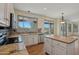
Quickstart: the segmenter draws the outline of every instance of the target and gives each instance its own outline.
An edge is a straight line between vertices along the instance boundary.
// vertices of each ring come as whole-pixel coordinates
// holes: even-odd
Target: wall
[[[41,29],[42,34],[44,31],[44,19],[42,18],[38,18],[38,29]]]

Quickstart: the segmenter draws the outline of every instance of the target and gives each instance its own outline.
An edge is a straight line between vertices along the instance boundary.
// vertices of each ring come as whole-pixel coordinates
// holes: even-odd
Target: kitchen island
[[[75,55],[76,54],[75,50],[76,50],[75,44],[77,44],[78,44],[78,37],[72,36],[67,37],[54,35],[46,35],[44,39],[44,52],[49,54],[52,55]],[[79,53],[78,51],[77,54]],[[76,43],[76,42],[77,42],[77,43]]]

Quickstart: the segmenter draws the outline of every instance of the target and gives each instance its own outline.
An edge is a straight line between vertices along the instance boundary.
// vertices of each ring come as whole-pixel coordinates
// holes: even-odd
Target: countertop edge
[[[49,38],[53,40],[59,41],[63,43],[70,44],[76,41],[77,40],[79,39],[76,39],[70,42],[67,42],[55,39],[53,38],[47,37],[45,38]]]

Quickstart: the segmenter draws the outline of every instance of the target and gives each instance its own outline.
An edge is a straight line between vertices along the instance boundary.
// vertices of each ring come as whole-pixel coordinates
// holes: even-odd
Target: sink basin
[[[50,34],[48,35],[44,35],[47,37],[51,37],[55,35]]]

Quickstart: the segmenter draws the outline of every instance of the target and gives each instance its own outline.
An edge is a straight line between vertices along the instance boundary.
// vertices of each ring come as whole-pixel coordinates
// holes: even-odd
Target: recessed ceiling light
[[[45,10],[47,10],[47,8],[42,8]]]

